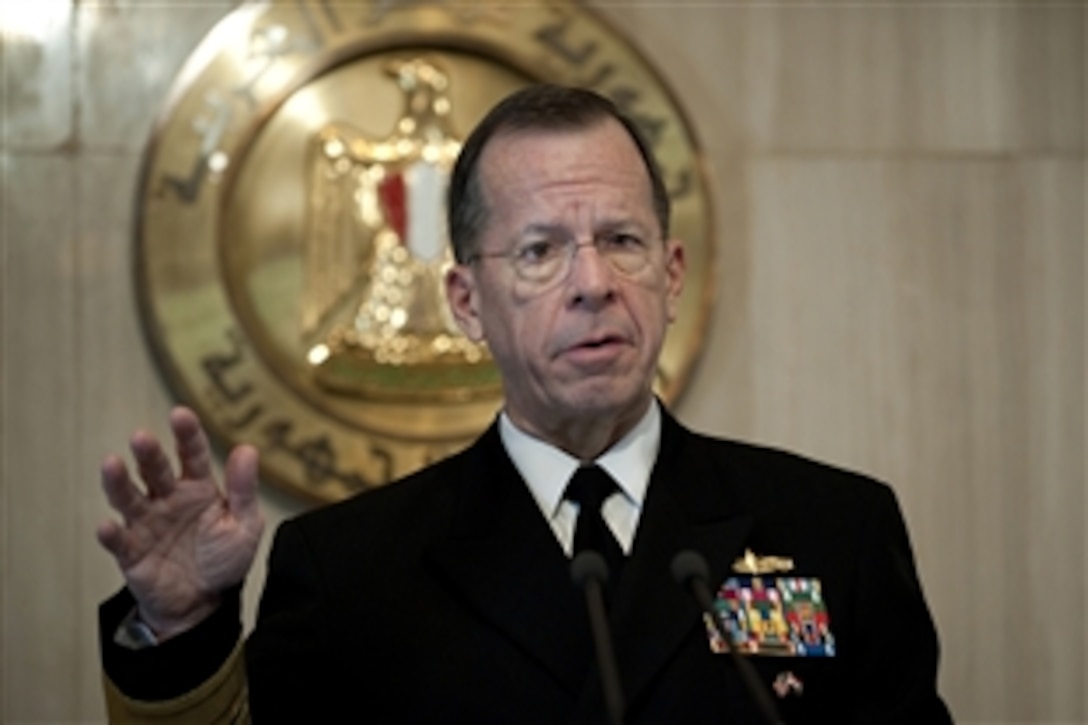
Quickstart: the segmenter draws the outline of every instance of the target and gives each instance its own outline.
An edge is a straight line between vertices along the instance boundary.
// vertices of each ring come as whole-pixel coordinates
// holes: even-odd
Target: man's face
[[[597,417],[621,421],[642,414],[652,395],[651,386],[667,326],[674,318],[684,276],[683,248],[678,240],[663,241],[653,207],[649,175],[634,143],[620,124],[611,118],[577,131],[522,131],[492,138],[479,160],[479,174],[490,215],[476,249],[485,255],[504,253],[546,235],[579,243],[567,275],[544,284],[521,279],[508,257],[486,257],[454,269],[447,279],[447,291],[454,316],[470,339],[485,339],[503,375],[507,411],[515,422],[537,435],[563,427],[564,421]],[[633,274],[620,273],[590,242],[618,232],[640,236],[649,247],[649,262]]]

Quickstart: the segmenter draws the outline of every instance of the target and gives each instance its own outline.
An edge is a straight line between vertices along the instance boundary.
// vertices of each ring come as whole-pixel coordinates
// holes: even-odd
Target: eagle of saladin
[[[464,398],[495,393],[499,382],[487,348],[462,336],[445,303],[443,277],[453,261],[445,226],[445,197],[450,171],[461,146],[460,136],[452,129],[448,74],[432,59],[412,58],[390,62],[385,69],[403,93],[403,109],[389,137],[370,139],[344,122],[331,123],[315,134],[308,147],[307,219],[305,240],[301,320],[304,347],[318,385],[333,392],[379,398]]]

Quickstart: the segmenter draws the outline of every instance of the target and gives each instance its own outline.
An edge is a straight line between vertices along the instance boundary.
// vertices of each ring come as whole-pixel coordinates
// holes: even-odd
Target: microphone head
[[[571,564],[571,575],[574,583],[581,588],[590,578],[603,582],[608,581],[608,567],[604,558],[599,552],[587,549],[575,556]]]
[[[695,579],[705,581],[709,579],[709,567],[704,557],[696,551],[690,550],[685,550],[678,553],[673,559],[670,566],[670,570],[675,581],[682,586],[686,586],[690,580]]]

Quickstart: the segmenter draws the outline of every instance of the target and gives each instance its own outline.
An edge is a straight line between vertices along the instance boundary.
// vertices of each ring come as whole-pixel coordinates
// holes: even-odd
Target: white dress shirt
[[[604,501],[602,515],[625,554],[630,552],[641,513],[650,476],[660,446],[661,414],[656,399],[641,419],[625,436],[594,461],[612,476],[620,490]],[[582,462],[565,452],[519,429],[504,411],[500,416],[499,431],[503,445],[528,487],[561,546],[569,557],[572,553],[574,528],[579,506],[563,497],[568,482]]]

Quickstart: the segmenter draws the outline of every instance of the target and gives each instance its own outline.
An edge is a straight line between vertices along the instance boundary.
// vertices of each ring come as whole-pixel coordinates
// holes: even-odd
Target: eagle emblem
[[[390,62],[384,69],[403,93],[403,109],[388,137],[372,139],[342,121],[326,125],[312,138],[308,150],[307,222],[304,243],[301,327],[308,359],[319,385],[334,392],[381,398],[473,397],[497,392],[498,378],[487,349],[463,336],[449,312],[444,295],[444,275],[453,263],[445,223],[445,198],[450,172],[461,146],[461,136],[452,128],[448,74],[435,62],[421,57]]]

